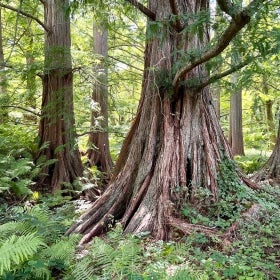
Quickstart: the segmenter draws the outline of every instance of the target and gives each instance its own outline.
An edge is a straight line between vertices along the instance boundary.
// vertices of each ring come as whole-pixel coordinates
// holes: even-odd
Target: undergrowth
[[[94,238],[92,242],[84,247],[77,246],[80,239],[79,235],[63,236],[75,217],[75,207],[70,198],[61,194],[42,196],[35,192],[30,202],[20,206],[11,206],[3,201],[0,205],[0,280],[39,280],[43,279],[50,280],[150,280],[154,279],[159,280],[225,280],[229,279],[248,280],[275,280],[280,278],[280,187],[262,186],[260,190],[254,191],[243,186],[234,176],[235,166],[232,162],[222,162],[220,167],[219,186],[219,193],[220,201],[210,207],[207,203],[210,197],[209,193],[203,191],[196,193],[208,208],[207,212],[201,213],[202,206],[198,205],[197,209],[185,205],[182,210],[189,222],[202,224],[220,229],[222,234],[234,221],[238,221],[239,225],[235,231],[232,242],[227,244],[217,236],[207,236],[201,233],[194,233],[188,236],[183,236],[172,242],[155,241],[150,237],[148,232],[135,236],[127,234],[123,235],[122,228],[119,224],[106,235]],[[242,218],[242,213],[251,207],[252,203],[258,204],[260,209],[256,216]]]
[[[144,280],[157,279],[167,280],[172,279],[190,280],[209,279],[224,280],[229,279],[252,280],[270,280],[279,279],[280,275],[280,230],[280,189],[264,186],[261,190],[250,194],[260,206],[259,215],[246,219],[239,219],[239,227],[236,229],[234,239],[231,243],[226,245],[216,236],[209,237],[199,233],[194,233],[175,242],[152,241],[147,233],[137,236],[127,235],[123,236],[120,224],[104,238],[94,238],[92,244],[84,251],[84,255],[71,269],[71,273],[65,279],[69,280],[126,279]]]
[[[50,210],[46,203],[42,203],[34,206],[18,206],[10,207],[6,204],[1,205],[0,226],[0,280],[13,280],[26,279],[30,280],[53,279],[61,279],[62,276],[73,262],[75,258],[75,248],[80,237],[75,235],[69,237],[63,237],[64,233],[71,223],[73,218],[74,208],[72,204],[65,204],[64,206]]]
[[[1,205],[0,246],[0,280],[17,280],[22,279],[31,280],[48,279],[71,280],[123,280],[127,279],[136,280],[148,280],[152,279],[165,280],[188,280],[211,279],[224,280],[228,279],[253,280],[269,280],[280,279],[280,256],[279,251],[280,229],[280,189],[265,185],[260,191],[254,192],[255,202],[259,204],[261,209],[257,217],[244,220],[240,219],[233,242],[226,245],[216,236],[209,237],[199,233],[194,233],[179,240],[167,242],[153,240],[147,232],[138,236],[128,235],[123,235],[122,228],[119,224],[105,236],[94,238],[92,242],[84,247],[76,246],[81,236],[73,235],[65,238],[64,233],[72,222],[75,211],[73,203],[66,200],[63,205],[55,206],[50,198],[42,199],[40,203],[34,206],[16,206]]]

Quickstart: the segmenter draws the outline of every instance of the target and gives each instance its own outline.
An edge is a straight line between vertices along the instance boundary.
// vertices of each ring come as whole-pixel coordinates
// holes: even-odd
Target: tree
[[[45,45],[45,67],[43,77],[42,116],[40,120],[39,130],[40,146],[44,145],[46,147],[40,151],[39,157],[48,161],[54,160],[53,164],[48,164],[44,169],[38,181],[40,187],[51,188],[52,191],[60,190],[65,184],[68,189],[71,183],[78,177],[82,175],[83,169],[76,141],[73,105],[73,73],[70,48],[71,43],[70,38],[70,23],[69,14],[66,12],[68,7],[68,0],[45,0],[44,7]]]
[[[229,137],[229,141],[231,148],[232,153],[234,156],[237,155],[244,155],[243,133],[242,126],[242,89],[238,83],[237,78],[238,80],[238,73],[233,73],[232,76],[232,83],[234,90],[233,94],[232,92],[231,94],[230,101],[230,124]],[[238,55],[238,60],[241,60],[240,59]]]
[[[38,136],[40,149],[38,155],[37,162],[44,166],[42,172],[37,181],[37,187],[46,191],[55,191],[65,187],[69,188],[76,178],[82,175],[83,169],[76,141],[76,137],[73,104],[73,73],[70,48],[71,47],[69,5],[68,0],[48,0],[41,1],[44,6],[44,22],[34,15],[34,10],[30,5],[24,6],[22,0],[18,8],[6,4],[0,3],[0,7],[13,11],[17,13],[17,17],[22,16],[31,19],[39,24],[45,32],[45,48],[44,71],[41,75],[43,87],[41,113]],[[33,14],[27,12],[22,9],[25,7],[31,9]],[[36,12],[38,3],[35,3]]]
[[[276,141],[275,128],[275,126],[273,116],[272,107],[274,102],[273,101],[270,97],[269,94],[268,79],[267,74],[263,74],[262,77],[262,91],[264,96],[266,96],[265,103],[266,120],[267,124],[267,131],[269,135],[270,144],[270,148],[272,148],[272,150]]]
[[[87,152],[89,161],[91,165],[96,165],[100,171],[110,176],[113,164],[110,154],[109,148],[108,127],[108,71],[106,63],[106,59],[108,59],[108,45],[107,41],[108,33],[106,29],[100,25],[94,24],[93,27],[93,37],[94,43],[93,52],[97,57],[99,61],[94,70],[95,81],[92,98],[94,102],[98,103],[100,107],[99,113],[92,109],[91,116],[91,126],[94,127],[96,119],[99,119],[99,124],[97,128],[101,130],[96,132],[91,132],[89,136],[89,143],[90,147]],[[101,119],[99,118],[99,114],[101,115]]]
[[[280,183],[280,118],[279,121],[278,130],[276,142],[273,151],[271,155],[261,170],[256,173],[253,177],[253,179],[257,182],[268,180],[271,182]]]
[[[4,56],[3,37],[3,31],[2,14],[2,10],[0,6],[0,69],[2,73],[1,72],[0,79],[0,97],[3,101],[5,99],[7,95],[6,90],[7,84],[7,80],[4,70],[5,72],[5,60]],[[7,110],[3,109],[1,109],[0,116],[0,123],[3,123],[7,118],[8,117]]]
[[[204,231],[212,232],[200,226],[191,225],[180,216],[183,202],[195,205],[205,205],[199,210],[207,212],[207,208],[219,200],[219,166],[223,159],[231,159],[230,150],[218,122],[208,87],[210,82],[233,72],[229,70],[209,77],[204,64],[222,52],[238,32],[250,21],[250,17],[258,10],[263,1],[253,1],[242,11],[228,1],[218,0],[219,6],[232,20],[215,42],[209,43],[208,28],[209,1],[161,1],[150,0],[148,8],[136,1],[129,1],[148,16],[147,43],[145,53],[145,69],[143,80],[141,98],[136,116],[130,131],[125,140],[115,168],[113,177],[106,191],[68,232],[79,232],[85,234],[80,243],[86,243],[95,235],[103,231],[114,220],[120,220],[126,232],[134,233],[148,231],[157,239],[165,239],[172,238],[174,228],[188,234],[193,228]],[[202,202],[199,195],[200,191],[208,193],[208,202]],[[239,173],[239,178],[245,180],[248,185],[254,186]]]

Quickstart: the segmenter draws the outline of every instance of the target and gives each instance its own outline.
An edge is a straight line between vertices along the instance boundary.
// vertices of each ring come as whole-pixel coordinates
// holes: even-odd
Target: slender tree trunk
[[[0,97],[2,101],[1,104],[2,106],[4,100],[7,101],[7,94],[6,90],[7,86],[7,78],[5,74],[5,63],[4,54],[3,37],[3,33],[2,14],[2,10],[0,7],[0,71]],[[0,124],[5,122],[6,121],[8,117],[8,113],[6,109],[5,108],[1,108],[0,117]]]
[[[238,87],[236,87],[230,98],[230,122],[229,141],[231,148],[233,156],[238,155],[244,155],[243,131],[242,126],[242,88]],[[237,86],[238,73],[233,73],[231,77],[233,86]],[[237,60],[232,62],[236,63],[240,62],[240,59],[239,54]]]
[[[267,124],[267,131],[269,135],[270,145],[270,147],[272,150],[276,141],[275,128],[272,110],[273,103],[274,103],[271,99],[265,101],[266,120]],[[266,74],[263,74],[262,78],[262,90],[265,96],[268,96],[269,92],[268,91],[267,77],[268,78]]]
[[[27,105],[31,110],[36,111],[37,107],[36,94],[36,69],[34,66],[36,60],[34,54],[34,40],[32,32],[28,29],[26,33],[27,33],[30,39],[29,38],[28,44],[26,47],[25,55],[27,72],[26,81],[26,88],[27,92],[26,95],[26,99]],[[29,115],[25,115],[25,118],[35,123],[37,123],[37,117],[34,115],[27,114]],[[30,27],[31,21],[30,23],[29,21],[29,29]]]
[[[44,187],[54,192],[63,188],[69,188],[71,183],[78,177],[82,175],[83,169],[77,145],[74,121],[73,98],[73,77],[71,61],[70,44],[70,21],[67,12],[68,0],[44,0],[45,18],[45,24],[50,30],[45,36],[45,72],[43,77],[42,116],[40,122],[39,131],[40,145],[47,145],[41,152],[40,157],[49,160],[54,159],[56,162],[47,166],[40,177],[38,183],[42,187]]]
[[[204,77],[208,75],[203,64],[196,67],[186,73],[177,91],[171,87],[172,83],[172,66],[181,59],[179,50],[188,50],[199,49],[208,42],[207,23],[201,34],[189,34],[187,41],[183,34],[171,28],[166,32],[162,41],[156,38],[147,41],[145,53],[145,69],[143,79],[141,98],[136,117],[129,133],[125,140],[117,162],[111,182],[103,195],[96,201],[91,209],[82,216],[80,220],[69,229],[68,233],[79,232],[85,234],[80,243],[86,243],[95,235],[104,231],[113,220],[120,220],[126,233],[150,232],[156,239],[168,239],[173,237],[174,232],[178,230],[187,233],[191,227],[181,214],[183,205],[189,204],[207,213],[208,205],[214,205],[219,199],[219,164],[224,158],[231,159],[231,153],[227,142],[220,127],[208,86],[198,90],[184,86],[184,82],[192,81],[199,77]],[[174,12],[174,1],[156,0],[150,0],[149,11],[156,11],[156,19],[161,22]],[[182,0],[176,1],[182,14],[193,13],[208,10],[208,1],[189,1]],[[202,203],[200,196],[201,192],[210,193]],[[157,34],[162,34],[164,30],[158,30]],[[176,25],[180,26],[182,22],[177,21]],[[185,22],[186,26],[191,22]]]
[[[212,92],[213,101],[215,109],[218,119],[220,119],[220,90],[218,88],[214,88],[213,87]]]
[[[91,117],[91,125],[94,130],[100,130],[96,132],[92,132],[89,136],[89,143],[90,147],[88,150],[88,155],[89,161],[91,165],[96,165],[100,171],[104,172],[108,176],[104,176],[109,178],[110,176],[113,164],[110,154],[109,146],[108,129],[108,72],[106,63],[106,59],[108,56],[108,45],[107,41],[108,33],[106,29],[101,26],[94,24],[93,27],[93,32],[94,46],[93,51],[95,55],[99,56],[99,62],[96,66],[94,70],[95,78],[96,80],[94,86],[93,92],[92,99],[99,104],[100,108],[100,112],[96,112],[95,110],[92,110]],[[99,123],[98,127],[96,127],[96,119],[99,119]]]
[[[233,156],[234,155],[244,155],[243,133],[242,126],[242,90],[240,89],[235,92],[235,93],[231,94],[230,103],[230,127],[229,140]]]

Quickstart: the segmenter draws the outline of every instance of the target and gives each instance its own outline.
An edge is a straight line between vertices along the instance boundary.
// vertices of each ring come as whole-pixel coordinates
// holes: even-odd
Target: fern
[[[75,248],[77,244],[80,239],[80,235],[72,235],[68,237],[64,237],[48,247],[42,253],[43,258],[57,260],[63,260],[65,263],[70,264],[73,259],[74,259],[76,250],[75,249]]]
[[[24,235],[29,234],[34,232],[34,228],[29,225],[31,224],[25,221],[11,221],[13,222],[8,222],[4,224],[0,225],[0,240],[5,238],[13,233],[13,234],[18,233],[20,233],[20,235]]]
[[[132,275],[140,271],[142,252],[143,254],[142,248],[139,243],[139,239],[129,235],[123,236],[122,231],[120,226],[118,226],[109,233],[107,240],[95,237],[91,245],[91,250],[86,257],[81,260],[73,267],[72,274],[75,280],[111,279],[131,279]]]
[[[35,233],[31,233],[31,234],[20,236],[13,235],[9,238],[1,245],[0,250],[0,276],[6,271],[10,271],[13,264],[18,265],[26,260],[35,254],[41,246],[45,246],[45,245],[41,238],[35,235]]]
[[[92,263],[92,259],[86,257],[79,261],[72,269],[71,275],[70,278],[68,279],[83,280],[93,280],[98,279],[96,275],[95,277],[95,272],[91,268]],[[73,278],[71,278],[72,275]]]

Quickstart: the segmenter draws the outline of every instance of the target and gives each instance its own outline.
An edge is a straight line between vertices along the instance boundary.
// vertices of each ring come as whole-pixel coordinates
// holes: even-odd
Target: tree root
[[[259,205],[255,203],[246,211],[241,215],[242,220],[257,219],[259,211],[261,209]],[[241,222],[235,221],[227,230],[222,236],[225,243],[230,244],[230,242],[236,235],[235,233],[238,228]]]
[[[202,233],[208,237],[210,237],[214,235],[220,239],[224,245],[225,246],[226,246],[230,245],[232,240],[233,240],[236,235],[235,233],[240,225],[240,221],[236,221],[223,233],[219,233],[219,230],[216,228],[200,225],[188,223],[184,221],[181,219],[171,217],[169,220],[169,225],[179,230],[183,233],[187,235],[189,235],[192,233],[197,232]],[[243,220],[257,219],[258,218],[258,214],[261,208],[258,204],[253,204],[250,208],[241,215],[240,219]]]
[[[179,230],[185,234],[188,235],[194,232],[199,232],[205,234],[206,236],[210,236],[218,233],[218,229],[205,226],[188,223],[180,219],[176,218],[170,218],[169,225]]]

